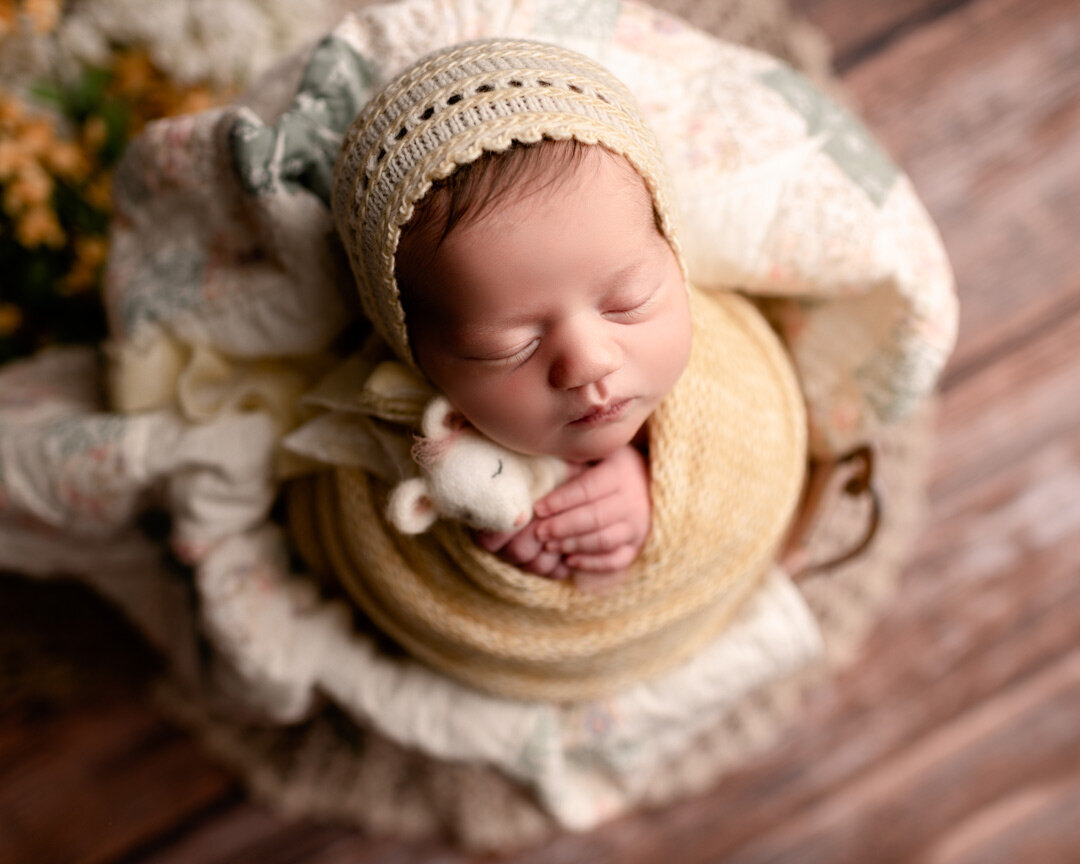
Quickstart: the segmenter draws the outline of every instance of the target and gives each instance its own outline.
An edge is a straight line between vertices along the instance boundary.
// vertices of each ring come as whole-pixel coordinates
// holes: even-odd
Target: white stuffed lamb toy
[[[424,471],[420,476],[402,481],[392,490],[387,507],[387,518],[404,534],[417,534],[428,530],[438,518],[457,519],[475,528],[494,531],[510,531],[525,526],[532,516],[534,502],[556,487],[567,477],[568,469],[564,460],[548,456],[528,456],[508,450],[485,437],[467,423],[445,397],[438,396],[426,407],[421,424],[422,437],[413,449],[414,458]]]

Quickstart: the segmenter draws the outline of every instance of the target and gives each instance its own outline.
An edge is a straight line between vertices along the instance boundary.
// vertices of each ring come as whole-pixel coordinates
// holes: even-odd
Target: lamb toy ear
[[[389,497],[386,514],[390,522],[403,534],[419,534],[428,530],[437,520],[435,504],[429,493],[428,482],[421,476],[401,481],[392,491]]]
[[[438,396],[430,402],[424,412],[421,424],[421,431],[424,437],[433,440],[437,440],[447,438],[455,431],[462,428],[465,424],[465,417],[453,407],[449,400],[442,396]]]

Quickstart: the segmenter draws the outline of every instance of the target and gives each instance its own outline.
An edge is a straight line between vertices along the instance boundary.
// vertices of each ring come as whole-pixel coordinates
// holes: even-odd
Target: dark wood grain
[[[166,725],[145,701],[129,698],[72,711],[5,721],[0,767],[0,863],[13,864],[32,862],[108,862],[190,817],[193,812],[212,806],[232,789],[232,782],[225,772],[209,764],[193,740]]]
[[[900,0],[890,4],[847,0],[796,0],[792,5],[825,30],[835,47],[843,78],[871,128],[910,175],[941,230],[956,269],[963,310],[959,346],[944,380],[937,445],[931,468],[929,519],[896,602],[848,672],[816,692],[801,721],[780,745],[702,796],[657,812],[637,814],[584,836],[567,835],[507,859],[518,864],[656,864],[705,862],[995,864],[1080,861],[1080,342],[1080,29],[1080,4],[1074,0]],[[165,724],[137,691],[79,709],[0,717],[0,863],[89,861],[116,864],[464,863],[469,857],[434,843],[394,843],[366,838],[346,829],[284,820],[240,796],[234,783],[185,737]]]
[[[909,34],[962,5],[970,0],[895,0],[891,2],[852,2],[848,0],[792,0],[790,7],[829,35],[834,57],[834,66],[842,73]]]
[[[915,31],[849,71],[843,82],[861,105],[864,117],[909,174],[940,228],[956,269],[963,305],[960,342],[949,374],[955,377],[994,360],[994,354],[1018,342],[1034,340],[1060,315],[1080,307],[1080,274],[1076,267],[1075,225],[1080,224],[1080,184],[1076,181],[1080,134],[1080,5],[1074,0],[1050,0],[1036,4],[1015,0],[983,0],[969,3]]]

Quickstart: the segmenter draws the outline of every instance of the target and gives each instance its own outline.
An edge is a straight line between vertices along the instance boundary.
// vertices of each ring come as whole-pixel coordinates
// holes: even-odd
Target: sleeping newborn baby
[[[531,520],[513,531],[475,536],[461,524],[441,521],[430,535],[405,536],[386,522],[386,483],[361,471],[339,471],[318,515],[324,552],[337,576],[373,621],[417,657],[472,684],[507,695],[559,698],[612,690],[671,666],[715,636],[772,565],[799,500],[806,466],[806,414],[789,357],[757,308],[733,291],[700,292],[686,281],[658,148],[625,87],[600,66],[572,51],[529,41],[500,40],[461,44],[423,59],[391,82],[365,106],[345,137],[334,176],[334,215],[368,317],[392,354],[441,394],[470,429],[512,452],[565,459],[570,477],[536,502]],[[607,592],[580,590],[607,581]]]
[[[397,277],[416,361],[425,374],[477,430],[512,451],[558,456],[580,466],[580,473],[536,503],[534,519],[520,531],[481,537],[482,544],[527,571],[559,578],[573,571],[616,572],[631,564],[643,544],[650,524],[646,420],[675,383],[689,359],[691,334],[687,291],[677,257],[662,229],[646,185],[626,159],[598,145],[548,139],[483,155],[432,188],[405,229],[397,253]]]

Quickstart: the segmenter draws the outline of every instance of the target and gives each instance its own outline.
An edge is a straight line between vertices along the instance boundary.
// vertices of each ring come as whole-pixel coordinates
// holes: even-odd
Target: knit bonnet
[[[393,265],[402,230],[433,184],[486,153],[508,150],[515,142],[530,144],[546,139],[598,144],[626,159],[642,178],[651,195],[660,227],[681,262],[665,188],[664,170],[659,148],[626,87],[600,65],[573,51],[534,41],[499,39],[466,43],[426,56],[389,83],[361,111],[346,134],[335,169],[332,207],[337,228],[348,254],[367,317],[401,360],[414,365]]]

